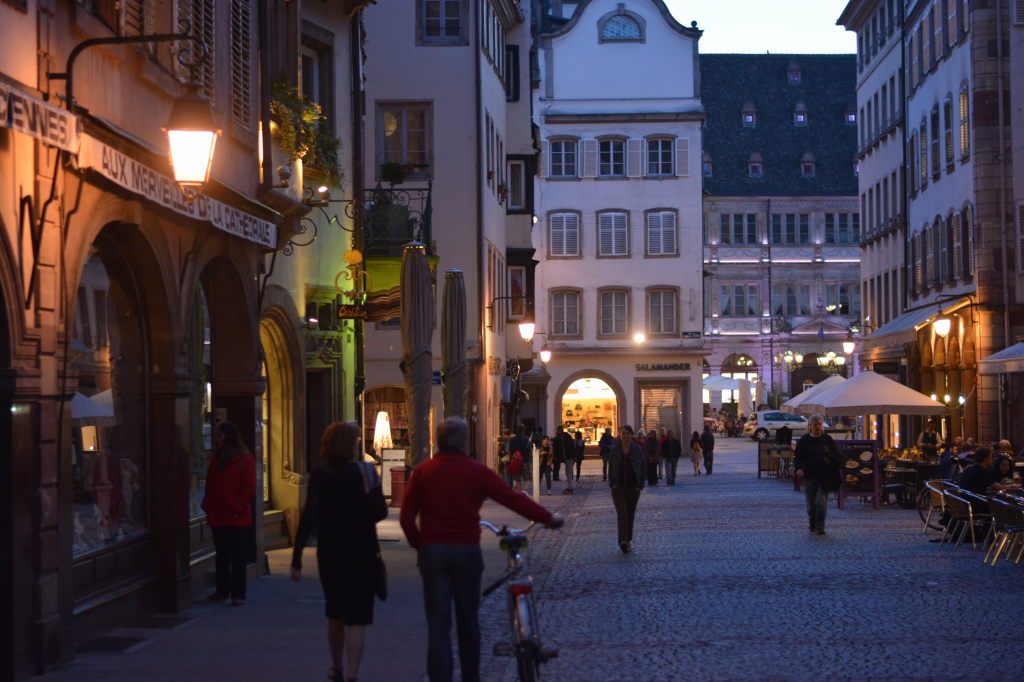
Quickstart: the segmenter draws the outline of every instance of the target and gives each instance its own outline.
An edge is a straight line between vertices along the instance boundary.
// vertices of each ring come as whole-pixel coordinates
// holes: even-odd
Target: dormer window
[[[643,42],[645,22],[641,16],[625,9],[625,3],[619,3],[616,10],[605,15],[598,21],[599,37],[599,42]]]
[[[800,162],[801,174],[803,178],[813,178],[816,173],[816,164],[814,155],[808,152],[803,155]]]
[[[848,111],[845,115],[845,124],[851,126],[855,126],[857,122],[857,117],[856,113],[852,111]]]
[[[795,60],[791,60],[787,67],[787,82],[791,85],[798,85],[801,81],[801,72],[799,64]]]
[[[711,156],[709,153],[705,152],[702,159],[702,171],[703,177],[713,177],[713,165]]]
[[[757,126],[757,116],[756,109],[751,101],[746,102],[741,110],[741,119],[743,127],[754,128]]]
[[[762,156],[759,152],[755,152],[750,155],[747,162],[748,172],[748,177],[753,178],[760,178],[764,176],[764,165]]]
[[[806,107],[802,101],[796,104],[793,113],[794,126],[808,126],[808,115]]]

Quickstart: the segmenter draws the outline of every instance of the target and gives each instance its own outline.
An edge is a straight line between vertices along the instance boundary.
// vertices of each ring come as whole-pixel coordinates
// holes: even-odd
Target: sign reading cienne
[[[277,230],[275,225],[201,194],[189,203],[174,180],[142,164],[121,152],[89,136],[83,136],[80,163],[80,167],[90,167],[111,181],[126,189],[166,208],[195,219],[208,222],[218,229],[246,240],[271,248],[276,248]]]
[[[690,363],[640,363],[635,366],[637,371],[686,371],[690,370]]]
[[[0,127],[7,127],[35,138],[46,144],[74,153],[78,151],[79,134],[77,117],[68,112],[7,84],[0,83]]]

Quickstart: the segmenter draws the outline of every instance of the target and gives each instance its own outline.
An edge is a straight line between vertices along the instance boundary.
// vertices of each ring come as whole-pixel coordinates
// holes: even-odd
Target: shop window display
[[[77,389],[70,403],[72,434],[71,450],[73,493],[73,553],[78,556],[99,550],[142,534],[148,526],[147,457],[145,436],[147,380],[144,369],[148,366],[139,306],[135,291],[108,271],[101,246],[94,246],[89,260],[83,270],[76,306],[73,337],[69,349],[69,368],[77,378]]]
[[[617,399],[615,393],[608,384],[598,378],[585,378],[572,382],[561,399],[561,423],[569,433],[579,430],[583,432],[585,443],[597,443],[605,429],[611,429],[613,433],[617,432],[618,425],[617,414]]]
[[[195,425],[191,442],[189,467],[190,477],[190,517],[195,518],[205,516],[201,507],[205,492],[206,479],[210,456],[213,448],[213,431],[214,423],[213,394],[212,344],[210,318],[205,292],[199,287],[195,296],[189,342],[191,371],[196,383],[193,398],[193,418]]]

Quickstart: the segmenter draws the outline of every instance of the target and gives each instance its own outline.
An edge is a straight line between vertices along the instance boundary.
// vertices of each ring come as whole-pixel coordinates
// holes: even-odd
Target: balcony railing
[[[426,245],[428,253],[432,252],[431,203],[432,183],[426,187],[400,188],[384,188],[380,185],[373,189],[364,191],[359,210],[362,224],[363,248],[367,254],[380,255],[399,255],[403,246],[415,240]]]

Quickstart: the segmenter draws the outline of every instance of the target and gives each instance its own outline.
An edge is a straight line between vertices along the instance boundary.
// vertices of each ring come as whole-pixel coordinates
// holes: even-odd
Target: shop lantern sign
[[[66,110],[54,106],[5,83],[0,82],[0,127],[5,127],[30,136],[48,145],[76,154],[79,146],[78,118]]]

